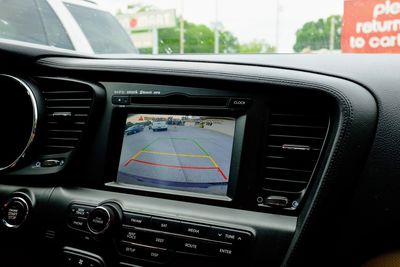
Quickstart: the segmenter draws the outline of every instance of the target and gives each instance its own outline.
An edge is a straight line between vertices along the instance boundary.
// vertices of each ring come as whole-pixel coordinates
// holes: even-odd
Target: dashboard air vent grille
[[[285,207],[289,204],[291,209],[296,208],[299,200],[307,187],[310,181],[317,164],[329,127],[329,116],[327,112],[322,109],[281,107],[272,108],[267,127],[267,132],[265,154],[265,160],[262,184],[262,189],[264,193],[266,204],[279,205]]]
[[[82,84],[63,82],[58,81],[50,83],[42,91],[44,97],[46,114],[45,153],[43,154],[56,154],[69,152],[77,147],[86,128],[93,103],[94,94],[90,87],[87,87]]]

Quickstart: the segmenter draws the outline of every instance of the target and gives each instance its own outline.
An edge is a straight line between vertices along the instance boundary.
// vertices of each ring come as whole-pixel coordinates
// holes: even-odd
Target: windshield
[[[0,38],[9,39],[95,54],[195,54],[296,53],[400,53],[400,0],[238,0],[98,0],[94,1],[78,0],[0,0]]]

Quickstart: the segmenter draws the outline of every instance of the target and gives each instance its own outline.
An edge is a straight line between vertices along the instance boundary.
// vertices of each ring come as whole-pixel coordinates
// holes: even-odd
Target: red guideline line
[[[218,169],[220,168],[212,167],[194,166],[181,166],[169,165],[156,163],[150,162],[134,159],[130,161],[133,161],[145,164],[156,166],[166,167],[170,168],[174,168],[191,169]]]
[[[224,180],[228,180],[228,179],[221,169],[218,167],[217,169],[219,173],[223,176]]]

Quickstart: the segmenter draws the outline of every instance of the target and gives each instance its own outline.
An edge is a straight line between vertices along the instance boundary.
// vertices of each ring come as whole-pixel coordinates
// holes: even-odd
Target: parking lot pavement
[[[161,186],[169,188],[200,192],[205,190],[212,191],[211,193],[225,195],[228,181],[233,139],[233,137],[212,130],[193,127],[177,126],[170,126],[167,131],[154,132],[147,127],[141,132],[129,136],[125,136],[122,149],[119,168],[118,181],[129,184],[155,186]]]

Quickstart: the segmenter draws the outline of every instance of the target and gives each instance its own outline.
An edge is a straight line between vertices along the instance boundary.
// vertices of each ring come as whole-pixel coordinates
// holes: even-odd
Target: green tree
[[[320,19],[316,21],[311,21],[304,24],[296,33],[296,42],[293,48],[296,52],[300,52],[306,49],[314,50],[327,49],[329,48],[331,28],[331,22],[334,18],[335,34],[334,45],[334,49],[341,49],[341,39],[342,21],[342,17],[338,15],[335,16],[331,16],[326,19]]]
[[[184,23],[184,36],[185,40],[184,49],[184,53],[214,53],[214,31],[209,27],[205,25],[192,23],[185,20]],[[180,52],[180,32],[178,26],[174,28],[159,29],[159,54],[172,54]],[[222,29],[219,33],[220,53],[237,53],[239,50],[239,40],[230,32]],[[147,48],[139,50],[144,54],[151,53],[151,48]],[[177,25],[179,25],[179,20],[177,20]]]
[[[240,50],[239,48],[240,53],[272,53],[276,52],[276,47],[273,46],[267,43],[266,41],[262,40],[254,40],[248,43],[240,44]]]

